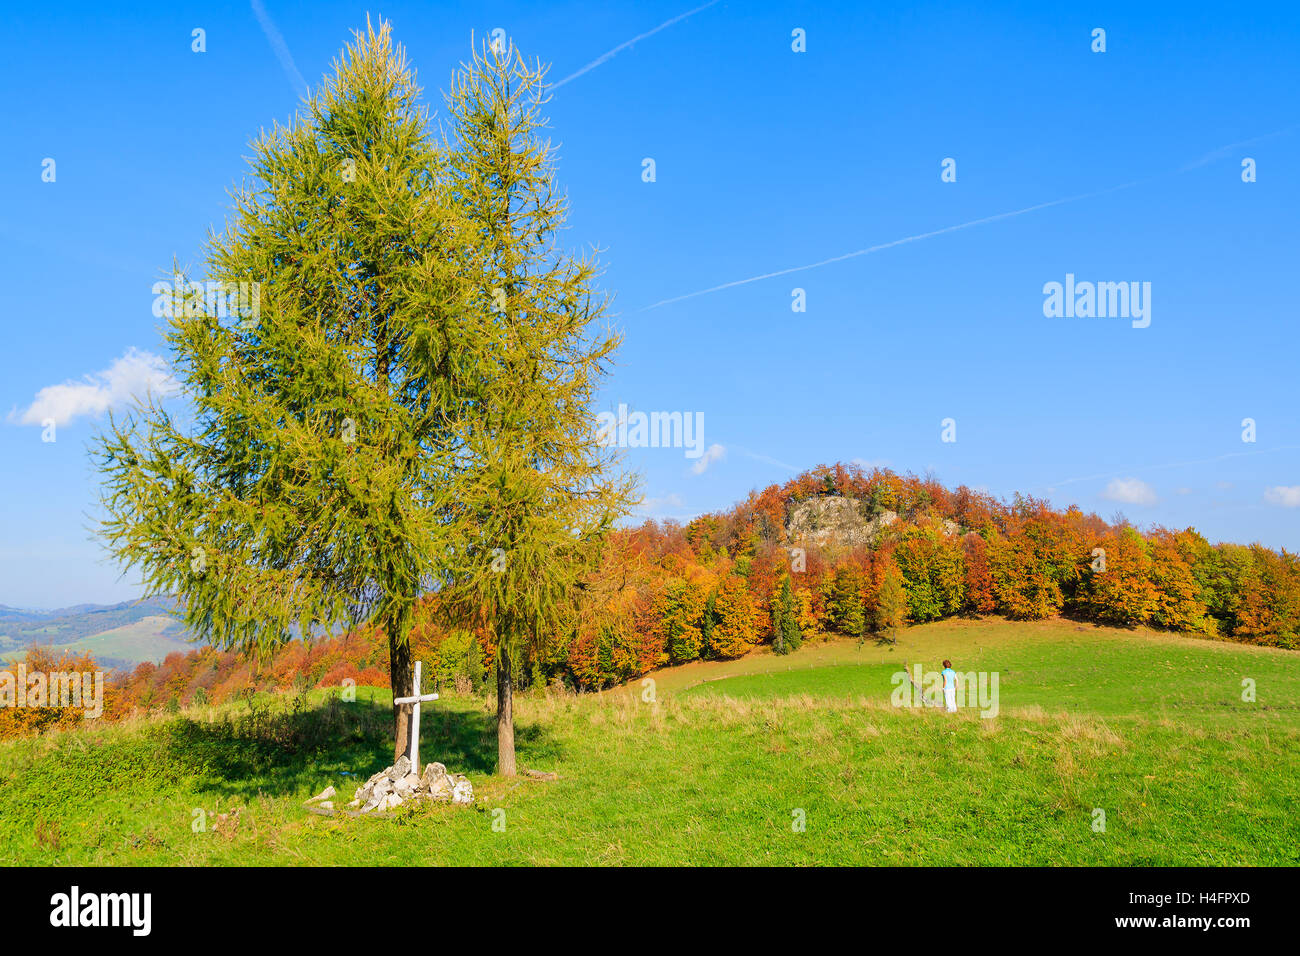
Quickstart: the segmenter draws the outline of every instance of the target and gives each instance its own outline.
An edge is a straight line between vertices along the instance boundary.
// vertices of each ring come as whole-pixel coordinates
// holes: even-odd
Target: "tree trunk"
[[[405,696],[410,696],[412,690],[413,666],[410,645],[398,635],[395,622],[390,619],[385,624],[389,639],[390,653],[390,682],[394,699]],[[409,734],[411,711],[410,705],[401,706],[394,704],[395,728],[395,741],[394,764],[403,755],[409,756]]]
[[[504,776],[512,777],[516,775],[516,767],[512,699],[511,664],[507,650],[502,647],[497,665],[497,695],[498,701],[497,724],[498,746],[498,773]]]

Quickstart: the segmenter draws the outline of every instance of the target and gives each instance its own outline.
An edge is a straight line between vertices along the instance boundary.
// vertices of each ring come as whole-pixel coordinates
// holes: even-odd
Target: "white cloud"
[[[1300,485],[1296,486],[1277,486],[1268,488],[1265,493],[1265,501],[1282,507],[1293,508],[1300,507]]]
[[[129,348],[122,357],[115,359],[108,369],[86,376],[82,382],[70,380],[62,384],[46,386],[38,391],[32,404],[23,411],[11,410],[9,420],[18,424],[42,426],[50,418],[57,425],[65,425],[79,417],[100,415],[109,409],[123,406],[133,399],[142,398],[151,393],[160,396],[174,394],[179,388],[163,359],[151,353]]]
[[[873,469],[884,469],[890,467],[891,461],[887,459],[874,459],[852,458],[851,463],[859,466],[865,471],[869,471]]]
[[[714,443],[709,446],[702,455],[692,466],[692,472],[697,475],[704,473],[711,463],[715,461],[719,461],[725,458],[726,450],[724,446]]]
[[[638,513],[649,515],[661,513],[668,509],[681,509],[685,505],[680,496],[675,493],[670,493],[662,497],[645,498],[638,509]]]
[[[1106,499],[1128,504],[1145,505],[1153,505],[1157,500],[1157,496],[1153,488],[1148,484],[1136,478],[1117,478],[1110,481],[1101,496]]]

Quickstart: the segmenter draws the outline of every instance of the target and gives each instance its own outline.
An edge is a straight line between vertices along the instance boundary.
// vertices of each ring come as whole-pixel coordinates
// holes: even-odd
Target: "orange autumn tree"
[[[988,556],[999,609],[1013,619],[1034,620],[1047,618],[1060,612],[1063,602],[1061,590],[1044,565],[1037,560],[1032,543],[1022,538],[996,535],[988,542]]]
[[[1149,620],[1157,605],[1157,592],[1151,580],[1152,563],[1147,544],[1133,528],[1126,527],[1101,539],[1097,545],[1105,552],[1094,557],[1085,581],[1079,606],[1098,620],[1121,624],[1141,624]]]
[[[1233,575],[1240,581],[1240,598],[1234,613],[1234,636],[1251,642],[1295,647],[1300,637],[1297,633],[1300,618],[1300,568],[1297,564],[1297,556],[1284,551],[1278,554],[1257,544],[1238,550],[1234,555]]]
[[[1155,626],[1179,631],[1204,631],[1212,628],[1206,607],[1199,598],[1199,587],[1182,538],[1187,532],[1175,534],[1161,528],[1153,531],[1148,539],[1151,562],[1149,574],[1155,593],[1150,620]]]
[[[634,677],[667,662],[663,633],[654,626],[655,616],[654,605],[655,579],[641,551],[623,536],[602,543],[598,564],[581,583],[576,629],[564,652],[565,665],[580,688],[597,688]]]
[[[997,607],[997,598],[989,562],[987,541],[982,535],[972,532],[963,536],[963,546],[965,554],[965,607],[968,611],[980,614],[986,614],[995,611]]]
[[[57,656],[47,647],[30,648],[25,654],[21,674],[27,682],[19,691],[18,680],[21,671],[15,663],[2,669],[6,697],[11,690],[14,694],[13,701],[5,700],[0,709],[0,740],[42,733],[50,730],[71,728],[88,717],[87,706],[94,706],[83,699],[80,706],[57,706],[65,702],[72,702],[71,689],[64,680],[54,678],[55,674],[76,675],[76,697],[81,697],[82,690],[90,690],[93,695],[94,682],[93,675],[88,688],[81,676],[103,671],[89,653],[75,654],[65,652]],[[106,683],[103,687],[104,698],[99,701],[101,715],[111,712],[118,691]],[[29,695],[37,690],[33,678],[39,678],[40,703],[32,707]],[[20,699],[28,703],[24,706],[16,706]]]

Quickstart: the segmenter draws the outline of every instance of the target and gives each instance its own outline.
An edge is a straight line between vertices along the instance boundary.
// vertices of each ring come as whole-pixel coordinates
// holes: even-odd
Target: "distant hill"
[[[6,605],[0,604],[0,620],[6,621],[13,620],[34,620],[45,616],[51,612],[40,610],[36,610],[17,608],[13,608]]]
[[[90,652],[105,666],[133,666],[145,661],[160,662],[169,652],[193,650],[183,624],[174,615],[178,606],[171,597],[155,597],[109,605],[85,604],[47,611],[0,607],[0,659],[9,661],[21,658],[31,646],[46,645],[57,651]]]

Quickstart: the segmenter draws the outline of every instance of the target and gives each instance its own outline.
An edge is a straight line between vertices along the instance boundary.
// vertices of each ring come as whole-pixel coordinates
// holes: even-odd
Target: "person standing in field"
[[[949,660],[944,659],[943,664],[943,669],[941,673],[943,680],[943,696],[947,712],[956,712],[957,708],[956,701],[956,675]]]

